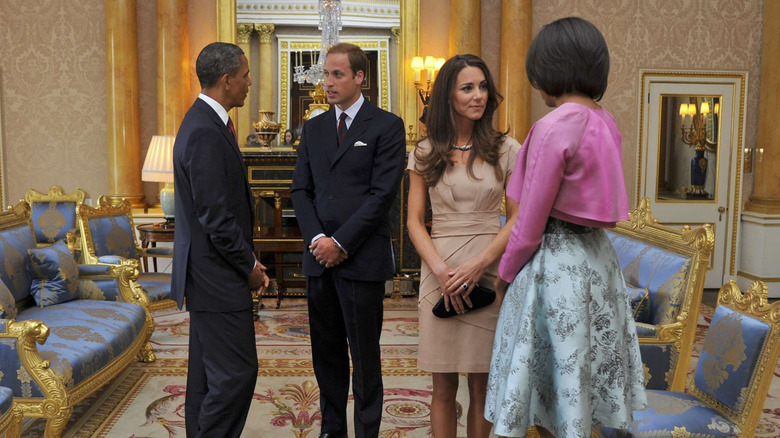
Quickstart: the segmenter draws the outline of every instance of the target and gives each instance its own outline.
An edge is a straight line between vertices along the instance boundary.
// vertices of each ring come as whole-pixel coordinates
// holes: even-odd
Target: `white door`
[[[739,224],[738,152],[742,149],[742,126],[740,117],[744,91],[731,80],[723,82],[708,76],[703,78],[675,77],[671,80],[654,80],[643,77],[644,102],[642,114],[643,128],[642,155],[644,163],[640,162],[640,184],[639,197],[649,196],[654,217],[666,225],[675,226],[689,225],[693,227],[710,224],[716,238],[705,282],[704,288],[719,288],[722,284],[735,276],[737,228]]]

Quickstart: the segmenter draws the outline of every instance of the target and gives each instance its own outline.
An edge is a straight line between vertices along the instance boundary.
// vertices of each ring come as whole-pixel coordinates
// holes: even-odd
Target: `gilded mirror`
[[[718,165],[717,158],[719,131],[718,121],[722,96],[680,95],[661,95],[657,190],[658,199],[714,200],[718,176]]]
[[[744,146],[744,133],[747,72],[641,70],[639,105],[640,121],[636,202],[642,197],[650,197],[653,214],[660,222],[672,226],[689,225],[693,227],[709,224],[715,235],[715,245],[705,283],[706,288],[716,288],[736,276],[741,205],[742,153]],[[624,147],[629,141],[624,138]]]
[[[248,104],[234,111],[240,139],[247,135],[261,110],[272,110],[282,133],[289,128],[298,130],[315,97],[308,94],[315,88],[309,84],[298,84],[294,77],[296,65],[310,65],[321,47],[317,0],[217,0],[218,40],[237,43],[250,58],[250,70],[254,70],[262,80],[254,80]],[[369,62],[375,64],[367,84],[375,95],[369,99],[378,106],[395,113],[406,119],[405,114],[410,114],[410,118],[416,118],[417,106],[414,86],[410,79],[413,74],[403,61],[415,55],[418,47],[418,30],[419,0],[342,0],[340,40],[360,45],[369,54]],[[368,88],[363,95],[371,96],[372,91]],[[273,145],[280,144],[277,138]]]

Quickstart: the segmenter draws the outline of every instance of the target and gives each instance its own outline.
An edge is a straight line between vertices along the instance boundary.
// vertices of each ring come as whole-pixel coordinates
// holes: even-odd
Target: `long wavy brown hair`
[[[467,54],[454,56],[445,62],[435,80],[426,116],[427,137],[420,140],[428,139],[432,148],[424,154],[419,148],[415,148],[415,171],[421,174],[427,187],[435,185],[440,179],[447,165],[454,165],[452,158],[454,151],[452,146],[457,140],[457,134],[452,106],[450,102],[459,72],[468,66],[477,67],[485,74],[488,96],[483,116],[475,122],[472,138],[473,152],[467,162],[467,171],[470,178],[477,179],[473,173],[473,164],[477,155],[493,167],[497,180],[503,180],[503,171],[499,162],[499,148],[502,140],[508,131],[503,133],[493,128],[493,115],[504,98],[498,91],[488,68],[484,61],[477,56]]]

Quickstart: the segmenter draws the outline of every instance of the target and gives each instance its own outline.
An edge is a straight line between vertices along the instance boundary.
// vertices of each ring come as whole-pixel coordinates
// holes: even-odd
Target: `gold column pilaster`
[[[251,105],[250,101],[246,101],[243,107],[237,108],[237,118],[236,122],[238,139],[240,146],[244,144],[247,135],[252,132],[251,125]],[[251,35],[254,30],[254,24],[238,24],[237,40],[237,44],[244,52],[251,70],[255,68],[255,64],[252,62],[250,45]]]
[[[236,44],[237,40],[236,5],[236,0],[216,0],[217,36],[218,41],[230,43]],[[237,120],[237,111],[235,107],[228,112],[230,117],[234,120]]]
[[[504,101],[499,107],[498,121],[500,131],[510,130],[509,135],[522,142],[530,129],[531,125],[531,92],[532,88],[526,76],[525,69],[527,51],[532,40],[532,18],[533,0],[502,0],[501,7],[500,63],[499,76],[499,91],[504,97]]]
[[[157,0],[157,111],[158,125],[157,134],[164,135],[175,135],[182,120],[189,106],[190,75],[189,66],[189,38],[187,4],[187,0]]]
[[[745,206],[746,210],[767,214],[780,214],[780,172],[776,172],[780,167],[780,126],[777,122],[777,115],[780,110],[780,72],[776,67],[780,61],[780,32],[771,31],[780,19],[780,1],[765,1],[764,6],[764,29],[762,42],[761,65],[761,79],[759,93],[758,124],[753,192]]]
[[[411,125],[419,127],[418,100],[417,93],[413,82],[414,72],[411,68],[411,61],[414,56],[418,56],[419,48],[419,34],[420,0],[402,0],[401,5],[401,24],[399,34],[400,44],[397,61],[400,65],[401,73],[398,77],[399,103],[398,113],[407,126]],[[414,131],[419,133],[419,128]]]
[[[134,207],[143,208],[143,192],[141,178],[138,59],[137,40],[137,17],[135,0],[105,0],[105,7],[107,96],[107,131],[109,196],[113,198],[127,198]]]
[[[273,78],[273,68],[274,62],[271,42],[271,38],[274,32],[275,26],[272,24],[255,24],[255,30],[257,30],[259,35],[259,77],[258,110],[274,110],[273,103],[273,93],[274,89]],[[284,126],[279,128],[282,133],[289,127]]]
[[[402,77],[403,65],[400,49],[401,49],[401,44],[400,27],[391,27],[390,30],[394,56],[394,62],[390,63],[392,71],[388,72],[391,79],[395,79],[395,83],[389,82],[393,90],[397,90],[401,87],[400,78]],[[398,109],[401,105],[400,99],[397,97],[401,94],[396,92],[393,96],[390,97],[391,101],[390,104],[391,112],[398,113]]]
[[[449,57],[459,54],[472,54],[477,56],[481,56],[481,0],[450,0],[449,33]]]

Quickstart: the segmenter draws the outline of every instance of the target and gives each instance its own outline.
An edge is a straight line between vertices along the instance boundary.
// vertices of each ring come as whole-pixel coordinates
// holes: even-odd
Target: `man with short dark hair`
[[[253,201],[229,110],[243,105],[251,84],[247,58],[237,45],[212,42],[201,51],[196,62],[196,71],[203,90],[183,119],[176,138],[173,153],[174,164],[175,204],[177,214],[172,275],[172,294],[180,309],[185,298],[190,317],[190,336],[185,416],[187,437],[239,437],[243,429],[254,392],[258,368],[251,291],[269,286],[264,268],[255,258],[252,239]]]
[[[399,187],[405,160],[405,133],[403,121],[399,117],[378,108],[367,101],[361,93],[362,84],[367,72],[367,58],[360,48],[351,44],[336,44],[329,49],[324,64],[324,87],[331,109],[305,123],[301,136],[291,192],[295,213],[304,238],[310,245],[303,255],[303,272],[307,277],[307,294],[314,370],[320,389],[320,406],[322,417],[321,438],[347,438],[346,412],[350,380],[349,356],[352,356],[355,437],[378,437],[381,420],[383,396],[379,342],[383,313],[384,284],[395,272],[389,213]]]

